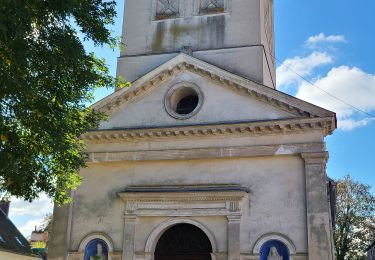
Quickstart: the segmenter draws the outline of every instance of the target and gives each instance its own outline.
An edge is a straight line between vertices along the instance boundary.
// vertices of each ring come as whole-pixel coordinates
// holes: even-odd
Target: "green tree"
[[[69,189],[75,189],[80,183],[79,171],[85,164],[82,141],[78,140],[81,134],[90,129],[96,128],[102,116],[89,108],[86,105],[93,100],[93,92],[96,88],[113,86],[115,80],[108,75],[108,70],[104,61],[85,51],[80,35],[86,41],[91,41],[96,45],[116,45],[116,39],[112,37],[107,25],[112,24],[115,16],[115,1],[93,0],[2,0],[0,6],[0,193],[21,197],[30,201],[38,197],[41,192],[45,192],[59,204],[69,202]]]
[[[371,186],[354,181],[348,174],[344,178],[337,181],[337,192],[336,215],[335,246],[336,244],[336,257],[338,260],[351,259],[364,259],[366,247],[375,239],[375,196],[370,192]]]
[[[39,225],[39,230],[46,232],[47,232],[51,233],[52,231],[53,214],[51,213],[50,213],[46,215],[45,216],[40,226]]]

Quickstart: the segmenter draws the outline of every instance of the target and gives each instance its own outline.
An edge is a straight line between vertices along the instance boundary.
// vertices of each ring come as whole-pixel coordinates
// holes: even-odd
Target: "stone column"
[[[69,205],[65,205],[60,207],[56,205],[54,206],[53,215],[52,229],[53,231],[49,239],[49,248],[48,259],[55,260],[69,260],[68,250],[69,251],[71,235],[72,222],[73,210],[74,196],[75,192],[71,192],[72,201]]]
[[[123,255],[122,260],[133,260],[134,254],[134,246],[135,230],[137,219],[137,217],[133,215],[125,215],[124,235],[123,244]]]
[[[326,172],[326,163],[328,159],[328,152],[320,152],[318,153],[303,153],[302,156],[305,162],[306,199],[307,213],[307,219],[308,251],[309,259],[314,260],[332,260],[333,258],[331,234],[331,229],[332,227],[330,221],[326,182],[327,181]]]
[[[239,260],[240,258],[240,225],[241,215],[231,215],[227,216],[228,220],[228,260]]]

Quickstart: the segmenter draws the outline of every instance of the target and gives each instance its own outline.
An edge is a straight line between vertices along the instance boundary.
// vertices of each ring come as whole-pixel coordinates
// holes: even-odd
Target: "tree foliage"
[[[338,181],[337,186],[336,224],[335,237],[336,253],[336,257],[338,260],[351,259],[363,259],[366,248],[371,242],[375,240],[375,196],[370,192],[371,186],[354,181],[349,175]]]
[[[69,190],[77,187],[80,182],[79,169],[85,166],[84,156],[82,152],[83,144],[79,139],[80,135],[90,129],[96,128],[102,116],[86,106],[93,99],[93,92],[96,88],[113,86],[115,80],[108,75],[108,70],[103,60],[96,58],[94,54],[86,52],[79,34],[85,40],[91,41],[96,45],[108,44],[114,46],[116,42],[107,27],[115,17],[115,1],[94,0],[2,0],[0,6],[0,192],[30,200],[36,199],[41,192],[45,192],[59,204],[69,201]]]
[[[51,233],[52,232],[53,216],[53,215],[54,214],[50,213],[46,215],[45,216],[40,226],[39,225],[39,230],[44,231],[42,232],[47,232]]]

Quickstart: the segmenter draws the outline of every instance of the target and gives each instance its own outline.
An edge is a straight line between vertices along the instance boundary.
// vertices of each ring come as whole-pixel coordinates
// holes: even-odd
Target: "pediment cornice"
[[[209,125],[177,126],[173,127],[161,128],[129,129],[103,130],[91,131],[84,134],[82,138],[86,140],[109,141],[115,141],[151,138],[165,138],[188,137],[198,137],[224,135],[262,135],[273,134],[296,133],[320,130],[326,135],[332,134],[335,125],[334,118],[330,117],[320,118],[303,118],[283,120],[278,120],[254,122],[246,122],[225,124]]]
[[[133,83],[131,88],[119,90],[106,98],[93,105],[93,108],[106,114],[110,114],[118,108],[126,103],[130,103],[150,91],[167,82],[180,73],[186,71],[190,71],[215,82],[217,84],[248,95],[253,98],[284,111],[286,111],[298,117],[308,117],[312,118],[319,117],[335,117],[335,113],[316,106],[260,84],[233,74],[205,62],[184,54],[180,55],[147,74]]]

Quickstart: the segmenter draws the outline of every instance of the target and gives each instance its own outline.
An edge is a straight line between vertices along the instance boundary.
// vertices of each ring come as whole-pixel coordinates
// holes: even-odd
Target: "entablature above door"
[[[218,185],[184,185],[162,186],[133,186],[127,187],[124,191],[117,193],[118,197],[126,204],[125,209],[125,216],[180,216],[236,216],[241,217],[241,211],[240,202],[250,193],[247,189],[239,185],[224,184]]]

